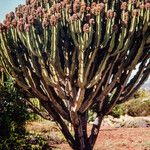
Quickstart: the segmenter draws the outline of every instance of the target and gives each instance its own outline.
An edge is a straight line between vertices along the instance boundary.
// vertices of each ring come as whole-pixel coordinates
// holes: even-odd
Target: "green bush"
[[[18,88],[14,87],[14,84],[12,79],[7,76],[5,76],[5,80],[4,81],[0,86],[0,150],[41,150],[44,144],[45,145],[46,144],[46,140],[40,136],[38,135],[32,135],[26,132],[25,128],[25,124],[27,120],[34,120],[40,118],[35,114],[30,112],[29,110],[30,110],[26,103],[24,99],[26,98],[25,94],[22,93]]]
[[[113,112],[112,110],[111,115],[118,118],[119,117],[122,115],[125,115],[125,109],[124,105],[117,105],[113,108]]]
[[[149,91],[141,90],[139,90],[134,96],[134,98],[133,98],[127,102],[123,104],[118,105],[112,110],[111,115],[113,115],[115,117],[120,117],[121,115],[125,115],[125,114],[136,117],[137,116],[150,116],[150,95]]]
[[[88,116],[88,122],[93,122],[95,120],[96,114],[95,115],[94,111],[90,110],[88,113],[89,118]]]
[[[129,103],[126,103],[125,108],[126,114],[130,115],[131,116],[149,116],[150,114],[150,99],[146,100],[142,100],[144,101],[140,100],[142,101],[133,100]]]
[[[0,150],[41,150],[44,145],[46,144],[46,140],[40,136],[38,135],[31,135],[27,134],[25,135],[21,135],[14,133],[8,138],[4,139],[1,140],[0,145]]]
[[[32,121],[41,121],[44,119],[42,117],[38,115],[30,108],[28,109],[29,113],[29,120]],[[32,104],[36,107],[42,112],[44,112],[44,110],[42,106],[40,105],[40,101],[36,98],[30,98],[30,102],[32,102]]]
[[[29,117],[27,109],[27,105],[26,107],[24,100],[24,96],[23,93],[21,93],[18,89],[14,88],[14,87],[13,83],[11,79],[10,79],[5,82],[4,86],[0,86],[0,136],[1,140],[3,138],[9,137],[14,133],[24,134],[25,130],[24,126],[25,122],[28,118]]]
[[[150,91],[144,90],[140,90],[134,94],[134,98],[136,99],[141,98],[139,99],[145,98],[150,96]]]

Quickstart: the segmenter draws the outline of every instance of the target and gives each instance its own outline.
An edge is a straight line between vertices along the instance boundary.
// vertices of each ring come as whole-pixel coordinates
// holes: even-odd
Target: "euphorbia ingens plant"
[[[115,105],[123,102],[127,100],[135,93],[148,77],[150,73],[150,0],[28,0],[25,5],[21,5],[17,7],[15,13],[12,12],[7,14],[3,24],[0,24],[0,58],[4,67],[15,79],[18,85],[33,96],[38,98],[41,104],[53,118],[59,126],[70,146],[75,150],[92,150],[95,143],[103,117],[109,113]],[[90,135],[87,132],[87,127],[88,111],[92,109],[97,114]],[[72,124],[75,133],[71,134],[66,124],[66,121]],[[137,68],[136,74],[132,76],[132,72]]]

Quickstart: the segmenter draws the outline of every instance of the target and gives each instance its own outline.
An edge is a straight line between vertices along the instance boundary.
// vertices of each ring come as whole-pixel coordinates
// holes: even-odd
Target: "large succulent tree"
[[[0,24],[0,58],[4,67],[15,79],[18,85],[33,96],[38,98],[41,104],[53,118],[59,126],[70,146],[75,150],[92,150],[95,143],[103,117],[109,113],[114,106],[128,100],[139,88],[149,76],[150,72],[150,0],[28,0],[25,5],[21,5],[17,7],[15,13],[12,12],[6,15],[6,18],[3,24]],[[91,133],[87,134],[87,127],[88,111],[92,109],[97,114],[91,130]],[[74,131],[73,135],[68,129],[66,122],[72,123]],[[137,68],[135,76],[130,74]]]

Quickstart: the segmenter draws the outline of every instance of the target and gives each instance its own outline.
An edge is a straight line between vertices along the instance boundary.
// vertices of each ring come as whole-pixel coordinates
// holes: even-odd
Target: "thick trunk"
[[[98,136],[99,131],[100,127],[103,117],[102,115],[96,118],[96,120],[93,125],[93,127],[91,131],[91,134],[88,138],[87,133],[87,115],[85,112],[85,114],[79,117],[80,123],[78,126],[74,126],[75,138],[75,149],[73,150],[93,150],[94,145]]]
[[[85,150],[87,143],[88,139],[87,141],[87,113],[83,113],[85,114],[79,115],[79,124],[74,126],[75,140],[76,150]]]
[[[87,112],[86,112],[82,114],[78,114],[78,118],[79,122],[77,125],[73,125],[74,131],[74,137],[73,137],[65,123],[65,122],[50,104],[49,102],[44,102],[44,106],[51,115],[53,118],[58,124],[62,133],[63,133],[68,143],[73,150],[92,150],[93,148],[98,135],[101,122],[103,118],[103,116],[102,115],[97,117],[96,121],[94,122],[93,127],[91,131],[91,134],[88,138],[87,131],[87,123],[88,117]]]
[[[85,138],[83,135],[83,133],[80,133],[77,131],[75,131],[79,133],[75,133],[76,134],[75,137],[75,144],[76,146],[74,150],[92,150],[92,146],[91,146],[89,142],[88,144],[88,138]]]

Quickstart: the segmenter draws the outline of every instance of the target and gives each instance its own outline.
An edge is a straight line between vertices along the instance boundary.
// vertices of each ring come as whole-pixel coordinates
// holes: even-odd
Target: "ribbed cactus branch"
[[[144,0],[70,0],[27,0],[26,5],[19,5],[14,12],[8,13],[3,23],[0,23],[0,61],[3,66],[15,79],[18,85],[33,96],[38,98],[40,102],[58,124],[69,143],[72,148],[78,150],[92,150],[99,131],[102,118],[111,111],[114,106],[127,100],[134,94],[146,80],[150,73],[150,0]],[[91,131],[91,135],[88,138],[86,129],[87,123],[87,113],[91,108],[97,115]],[[74,134],[72,136],[64,121],[71,123],[74,129]],[[133,77],[132,73],[137,67],[137,73]]]

